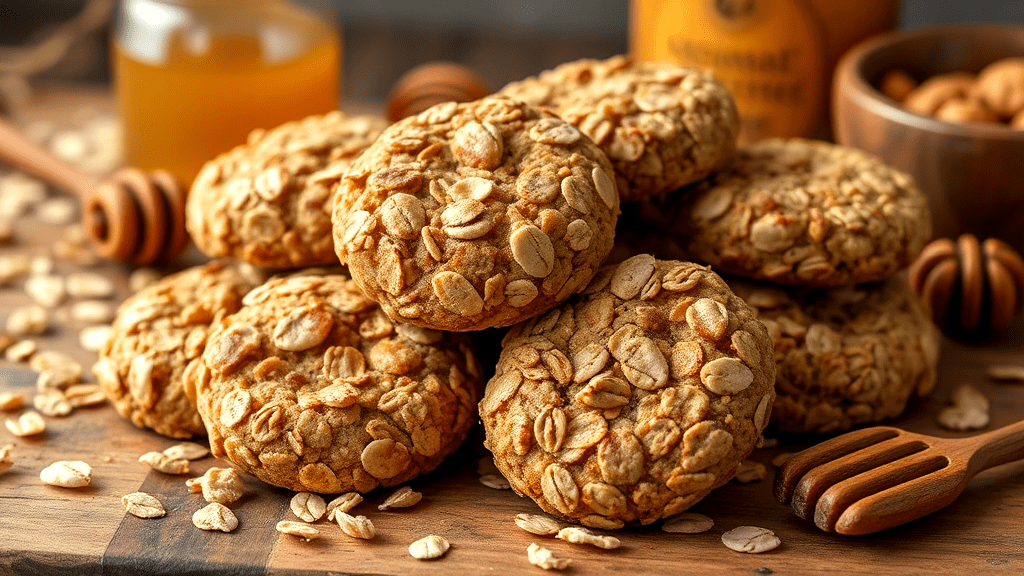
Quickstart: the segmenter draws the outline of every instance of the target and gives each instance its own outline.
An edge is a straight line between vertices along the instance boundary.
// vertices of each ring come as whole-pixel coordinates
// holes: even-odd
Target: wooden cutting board
[[[38,438],[16,438],[0,427],[0,445],[15,443],[14,467],[0,477],[0,574],[217,574],[435,574],[541,573],[526,561],[526,546],[535,541],[574,561],[567,573],[682,574],[974,574],[1024,574],[1024,463],[1009,464],[979,475],[953,505],[931,516],[883,533],[864,537],[846,537],[822,533],[771,498],[772,457],[809,446],[816,438],[780,435],[778,447],[757,450],[750,458],[768,465],[768,478],[752,484],[727,483],[691,509],[714,518],[715,527],[702,535],[664,534],[657,525],[616,531],[623,547],[610,552],[525,533],[512,523],[516,513],[541,513],[532,501],[479,484],[476,461],[485,455],[480,428],[440,469],[411,483],[425,498],[413,508],[379,513],[376,507],[390,491],[376,491],[352,512],[370,517],[378,530],[373,541],[354,540],[323,519],[316,524],[323,536],[309,543],[274,531],[277,521],[294,518],[287,506],[292,493],[246,477],[246,497],[232,507],[239,519],[239,529],[229,534],[198,531],[191,523],[191,513],[205,505],[201,495],[188,493],[184,481],[222,463],[212,458],[194,462],[189,476],[167,476],[137,462],[138,455],[177,443],[131,425],[107,405],[79,410],[65,418],[47,418],[48,430]],[[966,436],[940,430],[933,420],[957,383],[974,382],[992,401],[992,429],[1024,418],[1024,384],[995,383],[984,376],[985,367],[994,363],[1024,364],[1024,321],[1018,321],[1005,339],[974,345],[944,342],[938,388],[930,399],[917,403],[895,424],[916,431],[946,436]],[[721,533],[744,524],[771,528],[784,542],[780,548],[758,556],[733,552],[720,543]],[[41,484],[38,472],[56,459],[87,461],[93,468],[93,485],[83,489],[61,489]],[[62,231],[27,217],[17,223],[18,243],[0,247],[0,253],[44,253]],[[38,340],[41,349],[65,351],[89,366],[96,356],[79,347],[74,323],[60,324]],[[144,520],[125,514],[119,498],[137,490],[157,494],[169,512],[164,518]],[[453,546],[445,557],[431,561],[414,560],[407,552],[408,544],[432,532],[446,537]],[[24,367],[0,360],[0,374],[8,383],[1,388],[33,391],[35,375]],[[29,302],[18,285],[0,288],[0,321],[15,307]],[[120,297],[127,295],[127,267],[107,263],[94,268],[116,280]],[[77,268],[61,262],[58,272],[66,274]],[[170,268],[198,259],[195,252]]]

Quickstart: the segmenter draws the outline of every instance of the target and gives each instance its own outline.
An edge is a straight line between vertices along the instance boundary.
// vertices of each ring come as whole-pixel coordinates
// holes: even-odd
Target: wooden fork
[[[874,427],[848,433],[821,443],[795,455],[782,466],[776,476],[773,491],[775,498],[783,504],[791,503],[796,515],[811,522],[823,530],[848,535],[868,534],[896,526],[924,516],[948,505],[961,493],[970,479],[978,473],[989,468],[1024,458],[1024,420],[975,437],[956,439],[937,438],[888,427]]]

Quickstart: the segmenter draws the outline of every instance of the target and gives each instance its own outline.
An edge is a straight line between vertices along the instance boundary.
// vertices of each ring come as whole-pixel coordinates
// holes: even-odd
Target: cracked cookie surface
[[[608,158],[584,134],[564,121],[521,102],[502,97],[488,97],[468,104],[443,103],[393,125],[349,168],[337,189],[334,213],[334,239],[338,257],[348,266],[354,280],[392,319],[434,329],[463,331],[510,325],[553,308],[587,285],[610,250],[620,204]]]
[[[592,138],[607,154],[615,167],[621,197],[624,202],[667,193],[705,177],[723,166],[734,154],[740,124],[735,105],[727,90],[708,72],[664,62],[654,63],[631,62],[628,58],[617,56],[606,60],[582,60],[566,63],[533,77],[506,85],[499,93],[550,109]]]
[[[499,364],[479,406],[489,448],[496,464],[517,492],[532,498],[548,513],[598,528],[618,528],[627,523],[650,523],[688,508],[733,476],[741,461],[759,444],[772,407],[775,366],[769,334],[753,313],[710,269],[691,263],[655,260],[651,255],[639,255],[601,270],[585,291],[557,309],[513,327],[505,337]]]
[[[940,343],[938,331],[927,316],[903,274],[882,283],[813,290],[776,287],[741,279],[727,278],[728,284],[758,315],[773,340],[776,363],[776,398],[771,420],[780,430],[795,432],[833,433],[897,417],[903,413],[910,398],[930,394],[936,382]]]
[[[672,235],[692,259],[712,265],[717,271],[789,285],[834,286],[884,280],[914,261],[932,234],[928,202],[909,177],[861,151],[824,142],[799,139],[774,140],[740,148],[735,159],[721,171],[694,186],[644,204],[642,214]]]
[[[198,409],[208,428],[212,453],[268,483],[293,490],[319,493],[366,492],[380,486],[394,486],[431,470],[459,446],[476,419],[475,405],[482,373],[467,336],[394,323],[344,275],[309,276],[298,274],[271,280],[247,295],[242,309],[216,326],[200,362],[185,375],[186,389],[197,401]]]
[[[331,237],[331,189],[354,159],[372,143],[388,124],[386,120],[371,116],[349,116],[337,111],[286,123],[269,130],[254,130],[246,142],[206,163],[191,187],[186,207],[186,225],[196,245],[209,256],[236,258],[262,267],[287,268],[337,264]]]
[[[137,426],[150,428],[166,437],[184,438],[207,433],[193,402],[185,396],[182,378],[189,364],[196,361],[205,348],[210,325],[241,308],[243,296],[263,281],[262,275],[250,266],[222,261],[195,267],[166,277],[134,294],[120,305],[112,325],[112,337],[100,351],[93,372],[106,395],[119,413]]]

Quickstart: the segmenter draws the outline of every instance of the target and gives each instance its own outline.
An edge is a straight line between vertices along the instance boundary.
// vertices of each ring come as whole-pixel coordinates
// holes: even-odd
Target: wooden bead
[[[480,99],[492,92],[486,81],[471,69],[451,62],[429,62],[416,67],[405,73],[398,81],[389,95],[387,106],[387,116],[393,122],[414,115],[442,102],[468,102]]]
[[[1024,306],[1024,261],[1007,243],[991,238],[981,242],[972,234],[964,234],[955,241],[946,238],[935,240],[926,247],[911,268],[909,273],[911,285],[929,310],[934,321],[946,332],[956,336],[975,337],[1006,328]]]

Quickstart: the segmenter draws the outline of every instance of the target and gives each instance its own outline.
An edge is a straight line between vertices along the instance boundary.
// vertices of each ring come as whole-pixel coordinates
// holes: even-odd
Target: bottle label
[[[813,136],[821,129],[828,90],[827,47],[823,26],[805,0],[633,0],[632,47],[634,57],[640,60],[668,60],[712,70],[734,97],[741,119],[740,141],[746,143],[777,136]]]

